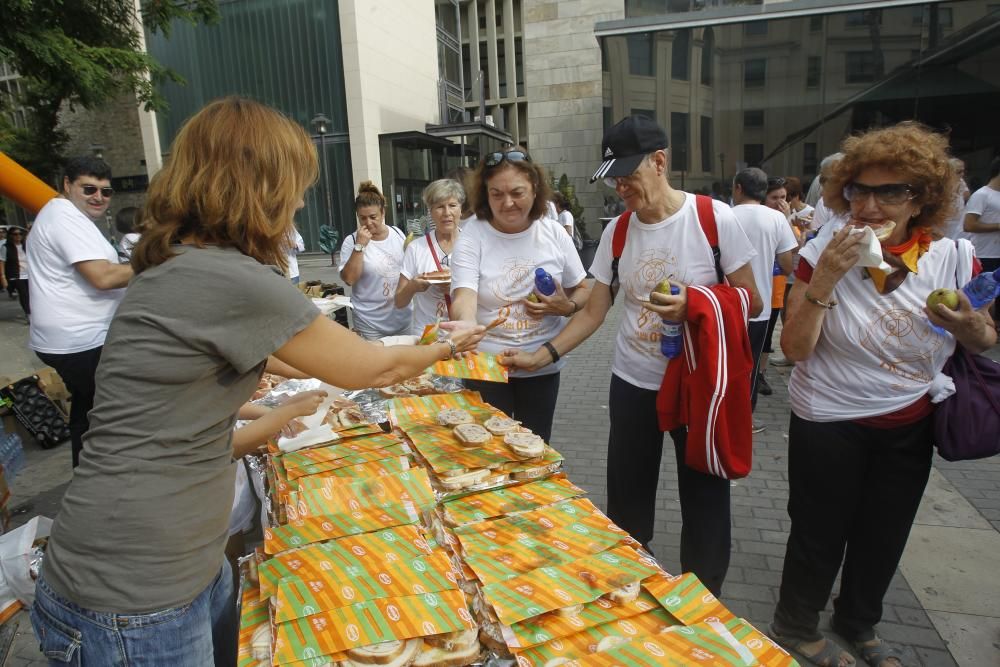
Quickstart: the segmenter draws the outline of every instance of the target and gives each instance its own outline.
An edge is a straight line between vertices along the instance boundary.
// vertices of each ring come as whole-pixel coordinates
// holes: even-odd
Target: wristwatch
[[[354,252],[362,252],[366,249],[366,245],[359,244],[355,244],[354,248]]]

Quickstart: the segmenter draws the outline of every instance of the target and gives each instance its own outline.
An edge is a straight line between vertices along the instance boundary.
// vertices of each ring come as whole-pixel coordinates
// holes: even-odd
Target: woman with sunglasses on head
[[[842,156],[824,183],[823,200],[837,215],[802,250],[780,343],[787,358],[797,361],[789,385],[792,412],[789,430],[789,514],[792,521],[772,636],[817,665],[846,667],[855,659],[818,631],[819,618],[842,566],[841,581],[831,625],[873,667],[903,666],[901,655],[876,635],[883,599],[900,559],[930,471],[933,442],[931,384],[959,343],[978,354],[997,342],[989,314],[974,310],[961,292],[959,309],[925,308],[925,299],[934,289],[964,284],[978,271],[971,244],[940,237],[939,230],[949,217],[956,177],[948,158],[947,139],[917,124],[908,122],[845,139]],[[880,240],[887,271],[856,266],[869,233]],[[932,323],[949,333],[935,333]]]
[[[405,234],[399,229],[385,224],[385,198],[373,181],[364,181],[359,187],[355,202],[358,230],[346,238],[341,246],[339,271],[342,279],[352,288],[351,297],[354,331],[367,340],[376,340],[388,336],[409,335],[413,309],[408,305],[397,309],[394,301],[404,254]]]
[[[451,320],[450,275],[450,259],[458,235],[462,209],[465,199],[465,193],[461,183],[451,179],[439,179],[427,186],[422,193],[424,203],[431,215],[433,226],[423,237],[414,239],[406,248],[395,296],[395,305],[397,309],[407,308],[413,305],[412,334],[420,337],[426,325]]]
[[[2,289],[12,292],[16,290],[20,306],[26,317],[30,319],[29,288],[25,242],[25,230],[18,227],[10,227],[7,231],[6,241],[0,248],[0,281],[2,281]]]
[[[534,351],[548,343],[585,304],[590,290],[584,283],[586,274],[572,241],[558,222],[546,217],[546,205],[551,196],[548,176],[521,147],[485,155],[470,180],[469,198],[477,219],[466,225],[452,258],[452,318],[469,323],[487,324],[497,320],[503,321],[487,333],[480,347],[485,351],[500,353],[506,350]],[[468,382],[467,387],[480,391],[485,400],[520,421],[547,442],[550,438],[559,382],[559,372],[565,362],[557,360],[539,371],[510,370],[510,383]],[[540,267],[553,277],[557,290],[549,297],[535,291],[535,271]]]
[[[233,428],[240,407],[251,397],[266,366],[285,375],[294,370],[346,389],[387,386],[418,374],[432,364],[473,348],[483,328],[460,332],[433,345],[384,347],[368,343],[321,314],[283,274],[288,238],[304,196],[319,174],[316,148],[301,125],[254,101],[232,96],[209,104],[186,122],[172,144],[167,162],[151,181],[143,214],[143,233],[131,257],[136,274],[113,319],[98,372],[96,398],[80,464],[64,496],[51,533],[31,615],[43,651],[54,662],[91,666],[135,664],[176,667],[236,664],[236,613],[232,578],[224,554],[235,484]]]

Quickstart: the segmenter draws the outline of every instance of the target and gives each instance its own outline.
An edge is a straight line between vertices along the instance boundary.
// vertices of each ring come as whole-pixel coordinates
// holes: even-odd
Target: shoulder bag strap
[[[619,288],[619,262],[624,250],[629,225],[632,214],[632,211],[628,210],[621,215],[616,225],[612,240],[612,260],[611,264],[612,276],[610,288],[613,302]]]
[[[425,234],[425,239],[428,245],[430,252],[438,271],[442,271],[443,269],[442,265],[439,260],[431,235],[434,232],[430,231]],[[449,293],[445,293],[444,298],[449,318],[451,320],[451,299]]]
[[[725,284],[726,278],[721,266],[721,252],[719,247],[718,232],[713,206],[713,201],[710,197],[703,195],[696,195],[696,206],[699,223],[711,247],[718,284]]]

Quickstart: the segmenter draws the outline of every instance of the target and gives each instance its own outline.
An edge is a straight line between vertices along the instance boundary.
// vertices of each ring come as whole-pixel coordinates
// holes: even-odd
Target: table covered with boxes
[[[384,390],[331,395],[307,431],[270,444],[268,455],[254,463],[266,484],[264,545],[242,562],[239,667],[357,665],[419,666],[514,665],[525,667],[640,665],[786,666],[796,662],[758,629],[734,615],[691,574],[671,575],[595,506],[561,471],[563,455],[455,381],[429,375]],[[505,378],[490,355],[477,354],[469,359],[432,369],[454,376]],[[290,381],[270,389],[271,395],[317,387],[319,382]]]

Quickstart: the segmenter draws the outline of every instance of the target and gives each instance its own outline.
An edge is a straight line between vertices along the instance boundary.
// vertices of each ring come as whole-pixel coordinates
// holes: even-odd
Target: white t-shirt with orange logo
[[[429,234],[413,239],[406,248],[400,274],[408,280],[422,274],[439,270],[427,241],[430,238],[438,259],[442,264],[442,270],[450,266],[450,257],[443,252],[433,232]],[[436,323],[439,319],[445,321],[450,320],[446,301],[444,297],[449,286],[445,285],[431,285],[426,291],[415,293],[412,299],[413,311],[411,334],[421,336],[426,325]]]
[[[388,226],[388,237],[380,241],[370,240],[364,252],[362,274],[352,287],[351,300],[355,320],[384,335],[398,335],[408,332],[412,315],[411,306],[396,310],[394,303],[394,297],[399,278],[404,252],[404,236],[398,228]],[[341,250],[338,271],[342,271],[351,257],[356,243],[355,234],[351,234],[344,240]]]
[[[464,228],[454,249],[451,260],[453,292],[462,287],[477,291],[477,323],[485,325],[502,315],[507,318],[505,322],[489,332],[478,348],[488,352],[499,352],[505,349],[516,349],[532,352],[557,335],[568,322],[567,318],[553,315],[538,319],[527,316],[523,301],[534,289],[534,276],[536,267],[543,267],[565,289],[576,287],[585,279],[586,273],[572,240],[555,220],[544,218],[535,221],[526,231],[514,234],[499,232],[486,221],[477,219],[470,222]],[[535,372],[511,370],[511,377],[529,377],[554,373],[562,368],[564,360]]]
[[[959,241],[964,260],[960,263],[954,240],[947,238],[932,242],[929,249],[918,261],[916,274],[910,274],[896,290],[884,295],[878,293],[865,268],[851,268],[837,284],[830,298],[838,303],[825,314],[819,338],[811,356],[795,365],[789,384],[790,402],[795,413],[804,419],[820,422],[851,420],[888,414],[911,405],[926,393],[933,379],[954,351],[954,337],[933,332],[924,312],[925,299],[935,288],[963,286],[972,276],[972,247],[967,241]],[[845,223],[841,216],[832,220],[800,251],[801,259],[815,267],[820,255],[833,236]]]
[[[633,385],[646,389],[659,390],[668,361],[660,352],[661,319],[643,306],[654,287],[663,279],[675,280],[684,284],[707,285],[718,284],[711,247],[698,221],[694,194],[684,193],[687,199],[678,211],[666,219],[650,224],[643,224],[634,213],[630,221],[624,250],[619,262],[620,289],[616,299],[624,301],[624,311],[617,337],[612,372]],[[728,275],[749,262],[757,254],[729,206],[719,201],[712,201],[718,232],[721,266]],[[620,217],[608,224],[603,234],[590,271],[597,281],[610,285],[612,280],[612,238]]]

